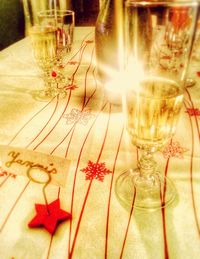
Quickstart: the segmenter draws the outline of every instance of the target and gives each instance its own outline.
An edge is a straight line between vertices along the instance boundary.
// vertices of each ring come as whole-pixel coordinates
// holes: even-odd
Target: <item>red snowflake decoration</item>
[[[111,171],[105,167],[105,163],[99,163],[97,162],[95,163],[91,161],[88,161],[88,164],[86,168],[80,170],[86,174],[86,180],[91,180],[96,179],[102,182],[103,182],[105,174],[106,175],[112,173],[112,171]]]
[[[187,112],[189,115],[190,116],[200,116],[200,110],[197,108],[187,108],[186,114]]]
[[[165,158],[167,159],[171,157],[182,158],[183,158],[183,153],[187,151],[188,150],[180,146],[180,143],[178,141],[174,141],[169,143],[164,147],[164,148],[162,152],[164,157]]]

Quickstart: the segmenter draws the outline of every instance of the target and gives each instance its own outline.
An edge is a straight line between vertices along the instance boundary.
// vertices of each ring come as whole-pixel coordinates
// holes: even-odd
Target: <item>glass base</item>
[[[146,210],[155,210],[160,209],[166,207],[172,203],[175,199],[176,195],[176,190],[174,185],[172,181],[166,177],[162,177],[159,173],[153,173],[148,175],[144,175],[144,176],[140,174],[139,169],[131,169],[118,177],[116,181],[115,188],[116,195],[119,201],[122,206],[129,210],[133,207],[137,209]]]

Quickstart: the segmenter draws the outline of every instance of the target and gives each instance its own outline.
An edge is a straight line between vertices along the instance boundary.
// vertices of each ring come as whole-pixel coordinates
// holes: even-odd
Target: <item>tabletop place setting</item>
[[[167,259],[198,258],[200,253],[200,88],[200,17],[199,0],[166,0],[162,1],[106,0],[85,1],[67,0],[22,0],[20,4],[24,20],[23,37],[0,50],[0,199],[0,259],[44,259],[100,258],[139,259]],[[5,15],[14,15],[6,5],[0,5],[0,12],[9,12]],[[0,37],[0,48],[3,43]]]

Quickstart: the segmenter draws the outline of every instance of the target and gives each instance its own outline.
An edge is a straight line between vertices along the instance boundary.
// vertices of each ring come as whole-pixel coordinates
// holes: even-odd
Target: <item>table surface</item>
[[[44,195],[42,185],[31,181],[26,175],[0,173],[0,259],[49,258],[118,258],[142,258],[149,259],[162,258],[183,259],[200,258],[200,79],[197,73],[200,69],[198,60],[191,62],[189,75],[196,80],[196,86],[186,89],[183,109],[176,133],[171,143],[167,144],[162,151],[158,152],[155,156],[160,168],[161,173],[166,173],[176,186],[178,198],[170,207],[152,212],[145,212],[134,209],[126,210],[119,204],[114,191],[115,181],[118,176],[132,165],[136,165],[137,159],[136,148],[129,143],[123,124],[123,119],[121,107],[111,103],[102,96],[102,88],[98,85],[96,76],[94,46],[94,28],[88,27],[81,27],[75,29],[75,42],[66,67],[66,71],[73,80],[72,85],[77,88],[69,87],[67,96],[63,99],[57,96],[48,102],[40,102],[33,98],[34,90],[42,88],[43,82],[39,70],[32,57],[29,38],[24,39],[0,52],[0,143],[5,146],[18,147],[37,154],[41,153],[61,158],[65,161],[70,161],[70,169],[63,172],[65,179],[65,185],[50,183],[45,189],[47,201],[50,203],[59,198],[61,209],[72,213],[72,219],[61,222],[52,236],[45,228],[29,228],[28,224],[35,215],[35,204],[44,204]],[[98,163],[100,172],[93,170]]]

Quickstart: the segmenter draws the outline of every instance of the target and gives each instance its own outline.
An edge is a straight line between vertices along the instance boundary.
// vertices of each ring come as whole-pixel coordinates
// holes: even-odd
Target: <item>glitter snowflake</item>
[[[91,180],[96,179],[102,182],[103,182],[105,174],[106,175],[112,173],[112,171],[111,171],[105,167],[105,163],[93,163],[92,161],[88,161],[88,164],[86,168],[81,169],[81,171],[85,173],[86,174],[86,178],[84,179],[89,180]]]
[[[200,110],[197,108],[187,108],[187,111],[186,111],[189,115],[190,116],[200,116]]]
[[[169,143],[164,147],[164,148],[162,152],[164,157],[165,158],[167,159],[171,157],[183,158],[183,153],[187,151],[188,150],[180,146],[180,143],[178,141],[174,141]]]
[[[70,113],[63,116],[65,119],[66,117],[66,123],[69,124],[79,123],[85,126],[89,121],[89,120],[93,118],[94,116],[95,115],[91,114],[90,110],[81,111],[77,109],[73,108]]]

